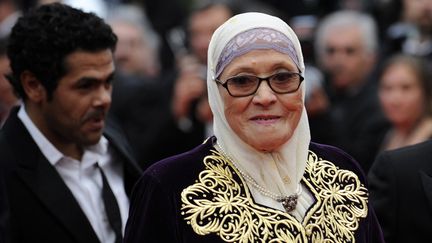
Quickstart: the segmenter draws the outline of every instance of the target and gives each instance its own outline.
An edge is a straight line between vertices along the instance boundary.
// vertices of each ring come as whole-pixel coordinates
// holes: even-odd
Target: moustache
[[[82,120],[84,122],[94,119],[104,119],[106,115],[106,112],[102,109],[99,109],[91,111],[86,114],[85,115]]]

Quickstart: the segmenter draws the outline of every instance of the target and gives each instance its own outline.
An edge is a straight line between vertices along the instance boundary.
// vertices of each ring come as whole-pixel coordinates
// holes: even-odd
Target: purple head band
[[[253,50],[264,49],[272,49],[281,53],[286,54],[291,58],[298,68],[300,67],[298,58],[294,46],[292,42],[287,36],[280,32],[276,30],[268,28],[254,28],[240,33],[230,40],[224,48],[217,63],[215,77],[219,77],[222,72],[229,63],[235,58],[242,55],[247,53]]]

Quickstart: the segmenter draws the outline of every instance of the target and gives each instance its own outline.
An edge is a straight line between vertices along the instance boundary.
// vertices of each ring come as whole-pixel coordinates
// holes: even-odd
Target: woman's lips
[[[280,118],[280,116],[272,115],[259,115],[251,118],[250,120],[258,124],[267,125],[273,124],[277,122]]]

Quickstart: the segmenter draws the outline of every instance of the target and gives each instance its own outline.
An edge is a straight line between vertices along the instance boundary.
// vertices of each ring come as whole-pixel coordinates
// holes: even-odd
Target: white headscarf
[[[287,37],[292,43],[294,47],[296,56],[298,60],[293,60],[298,66],[302,74],[304,74],[305,68],[299,40],[294,32],[285,22],[278,18],[265,14],[252,12],[237,15],[228,20],[215,31],[210,42],[208,52],[208,63],[207,82],[209,103],[214,116],[213,125],[215,135],[220,146],[235,162],[241,169],[248,174],[261,186],[274,193],[288,196],[295,193],[302,177],[305,169],[310,139],[310,131],[306,111],[304,107],[303,109],[300,120],[291,138],[276,151],[270,152],[262,152],[255,149],[243,141],[231,128],[227,121],[224,111],[224,103],[219,92],[217,84],[214,80],[216,77],[216,69],[222,52],[228,43],[239,34],[252,29],[259,28],[266,28],[278,31]],[[264,195],[250,185],[248,185],[256,202],[275,208],[283,210],[282,204]],[[307,197],[300,196],[296,211],[298,216],[303,217],[305,212],[310,205],[312,200],[307,193],[302,193]],[[304,100],[305,86],[303,81],[301,87],[303,100]]]

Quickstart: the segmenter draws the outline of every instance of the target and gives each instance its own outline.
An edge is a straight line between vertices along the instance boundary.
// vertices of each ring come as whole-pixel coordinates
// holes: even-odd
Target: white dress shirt
[[[104,171],[108,182],[117,200],[122,220],[122,230],[124,231],[129,209],[129,200],[124,189],[123,168],[121,163],[113,163],[113,154],[108,148],[108,140],[102,136],[99,142],[92,146],[85,147],[83,155],[80,161],[64,155],[45,137],[35,125],[30,118],[22,105],[18,113],[19,117],[37,145],[43,154],[47,159],[56,169],[65,183],[71,191],[90,223],[101,242],[106,243],[115,242],[115,234],[110,225],[106,214],[102,196],[102,179],[100,171],[97,165]]]

